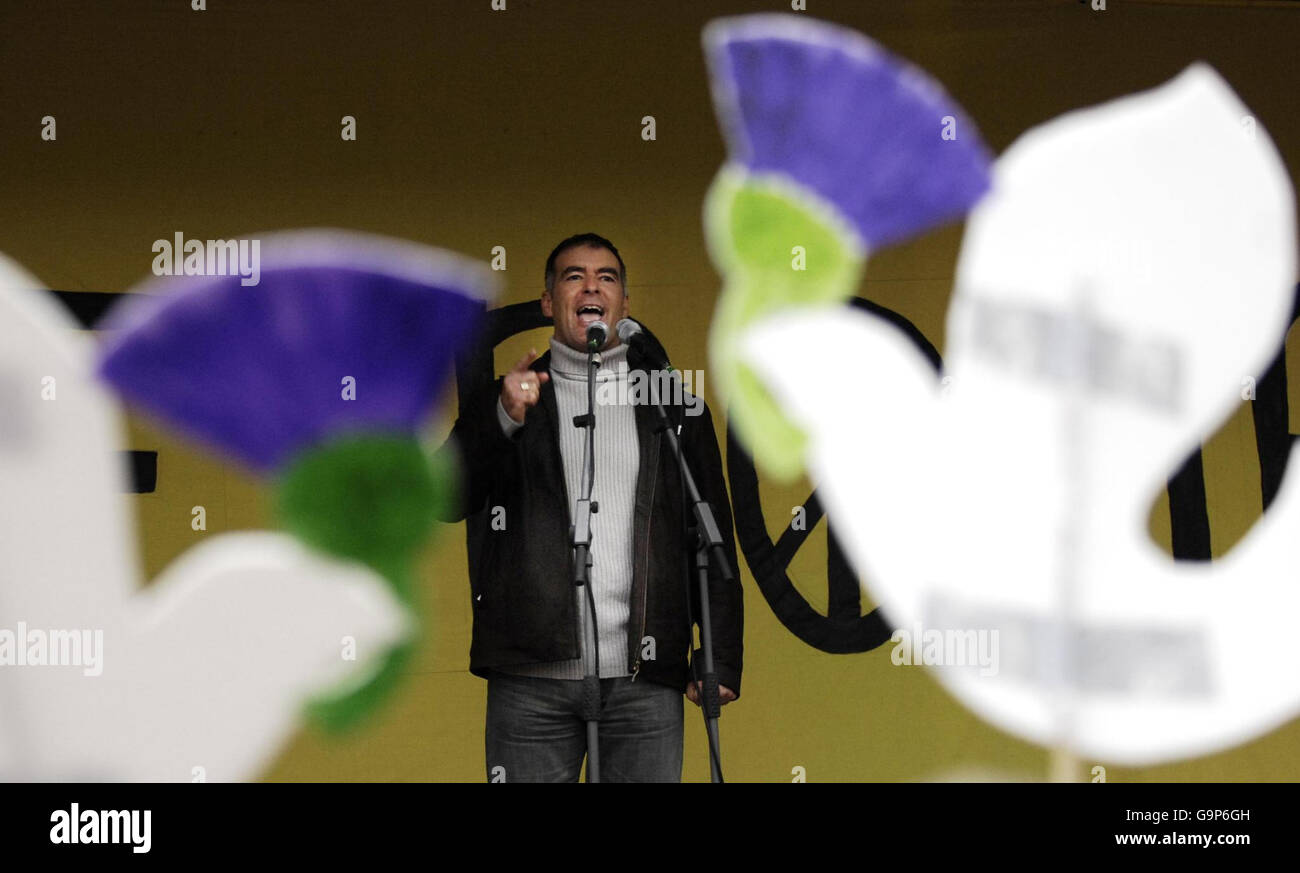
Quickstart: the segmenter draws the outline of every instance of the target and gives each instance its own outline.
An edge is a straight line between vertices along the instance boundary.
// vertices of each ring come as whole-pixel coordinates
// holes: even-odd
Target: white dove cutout
[[[1204,754],[1247,741],[1300,711],[1300,657],[1291,626],[1300,609],[1300,492],[1294,467],[1267,513],[1225,559],[1206,564],[1175,563],[1148,538],[1147,519],[1151,503],[1192,449],[1231,413],[1244,379],[1262,373],[1286,336],[1295,277],[1294,201],[1288,176],[1271,142],[1215,71],[1198,63],[1157,89],[1063,116],[1023,135],[997,162],[992,191],[970,216],[958,265],[942,382],[899,332],[868,314],[840,308],[787,312],[754,326],[744,341],[747,359],[811,438],[810,469],[843,544],[879,604],[947,689],[984,719],[1021,737],[1116,763],[1144,764]],[[971,658],[975,646],[993,658]]]
[[[178,558],[146,589],[141,589],[130,500],[116,450],[122,445],[118,406],[94,376],[91,341],[32,276],[0,255],[0,780],[235,781],[256,778],[298,726],[304,702],[343,683],[362,682],[391,645],[407,635],[409,619],[378,576],[364,567],[318,556],[285,534],[246,531],[210,537]],[[344,660],[344,637],[355,639],[355,660]]]

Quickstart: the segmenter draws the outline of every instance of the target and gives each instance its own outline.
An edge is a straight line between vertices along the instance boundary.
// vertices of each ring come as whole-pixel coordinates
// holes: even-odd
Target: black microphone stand
[[[599,649],[594,596],[590,582],[592,529],[590,516],[598,511],[598,503],[591,500],[595,473],[594,438],[595,377],[602,359],[596,351],[597,342],[593,339],[589,329],[587,364],[588,409],[586,414],[573,417],[574,426],[586,429],[582,483],[575,510],[572,531],[572,545],[574,552],[574,580],[577,587],[585,589],[590,620],[586,625],[583,649],[591,655],[584,673],[584,689],[582,714],[587,730],[587,782],[600,783],[598,725],[601,708],[599,670]]]
[[[658,396],[657,379],[652,376],[649,380],[651,403],[659,419],[659,429],[666,435],[680,471],[696,522],[697,543],[695,567],[699,582],[700,604],[701,650],[704,672],[700,680],[703,686],[702,705],[709,745],[712,783],[722,783],[718,726],[721,708],[718,677],[714,667],[709,590],[709,575],[710,555],[715,562],[723,581],[730,584],[735,578],[724,547],[721,532],[711,507],[701,496],[689,466],[681,450],[680,442]]]

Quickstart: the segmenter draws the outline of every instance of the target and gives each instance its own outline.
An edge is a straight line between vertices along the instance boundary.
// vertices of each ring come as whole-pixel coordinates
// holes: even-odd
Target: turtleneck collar
[[[587,357],[585,353],[575,350],[551,338],[550,343],[551,358],[549,367],[553,373],[570,379],[586,379]],[[602,361],[597,374],[598,379],[616,374],[620,364],[626,362],[627,346],[622,343],[600,353]]]

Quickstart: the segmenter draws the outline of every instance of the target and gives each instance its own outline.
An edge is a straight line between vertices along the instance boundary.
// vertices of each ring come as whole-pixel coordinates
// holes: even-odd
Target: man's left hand
[[[701,706],[702,690],[702,682],[695,682],[689,683],[685,692],[688,699],[697,706]],[[723,685],[719,685],[719,693],[720,703],[724,705],[736,699],[736,694],[730,689]]]

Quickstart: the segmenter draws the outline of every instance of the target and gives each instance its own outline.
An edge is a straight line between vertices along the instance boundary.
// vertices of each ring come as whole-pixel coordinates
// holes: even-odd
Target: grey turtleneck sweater
[[[603,360],[597,373],[596,426],[594,431],[595,469],[592,498],[600,507],[592,516],[591,583],[595,601],[601,678],[628,676],[627,640],[633,570],[633,514],[639,465],[639,446],[634,407],[629,403],[616,404],[604,398],[628,398],[627,386],[617,384],[627,380],[626,346],[621,344],[600,354]],[[572,425],[573,417],[587,413],[586,355],[551,339],[550,373],[559,417],[559,441],[570,502],[567,511],[572,525],[575,500],[581,495],[586,431]],[[590,614],[585,590],[574,588],[582,629],[582,655],[575,660],[514,666],[500,669],[511,674],[561,679],[582,679],[593,658],[590,643]],[[508,437],[524,425],[511,419],[498,401],[498,419]]]

